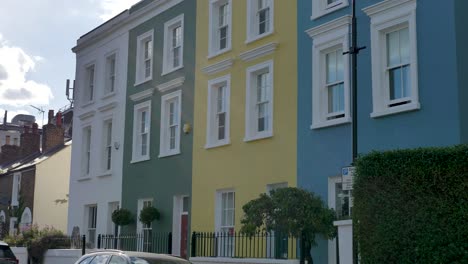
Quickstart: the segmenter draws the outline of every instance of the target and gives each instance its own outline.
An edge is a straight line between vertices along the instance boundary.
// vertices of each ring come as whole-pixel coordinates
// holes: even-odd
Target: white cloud
[[[32,57],[27,54],[19,47],[12,46],[0,36],[0,105],[22,106],[30,104],[35,104],[44,105],[49,104],[49,100],[53,98],[53,95],[49,86],[45,84],[38,83],[33,80],[27,80],[27,74],[34,71],[36,63],[44,59],[39,56]]]
[[[103,12],[100,16],[100,18],[104,21],[105,21],[113,17],[126,9],[128,9],[134,4],[140,1],[138,0],[102,0],[100,3]]]

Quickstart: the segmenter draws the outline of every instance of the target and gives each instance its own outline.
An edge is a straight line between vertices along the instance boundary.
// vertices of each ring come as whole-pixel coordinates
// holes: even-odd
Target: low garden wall
[[[46,252],[44,256],[44,260],[43,264],[72,264],[76,262],[82,255],[81,249],[51,249]],[[28,255],[26,247],[11,247],[11,249],[19,261],[19,264],[27,264]]]

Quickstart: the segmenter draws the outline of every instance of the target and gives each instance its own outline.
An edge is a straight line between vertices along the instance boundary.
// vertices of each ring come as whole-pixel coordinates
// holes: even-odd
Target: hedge
[[[356,165],[356,175],[354,181],[354,193],[353,221],[355,225],[355,233],[359,248],[361,263],[468,263],[468,144],[459,146],[439,148],[424,148],[383,152],[374,152],[358,158]]]

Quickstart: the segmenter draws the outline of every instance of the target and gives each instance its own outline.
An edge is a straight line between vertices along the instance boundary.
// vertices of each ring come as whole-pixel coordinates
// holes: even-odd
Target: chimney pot
[[[48,124],[51,124],[52,122],[52,120],[54,116],[54,110],[49,110],[48,115]]]
[[[38,134],[38,124],[37,123],[33,123],[32,128],[32,133],[34,134]]]
[[[56,116],[56,126],[58,127],[62,127],[62,113],[60,112],[58,112]]]

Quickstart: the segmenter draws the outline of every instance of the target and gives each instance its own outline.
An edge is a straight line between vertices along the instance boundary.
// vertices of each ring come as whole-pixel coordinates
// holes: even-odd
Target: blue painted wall
[[[465,27],[468,23],[464,10],[468,10],[466,1],[452,1],[444,1],[444,5],[437,1],[418,0],[417,5],[417,34],[419,97],[421,109],[417,111],[396,114],[378,118],[371,118],[372,107],[370,19],[361,9],[382,1],[376,0],[357,1],[358,45],[367,47],[358,56],[358,153],[363,154],[375,150],[383,150],[432,146],[446,146],[468,141],[468,121],[460,121],[468,119],[468,104],[462,98],[467,98],[468,72],[468,41]],[[304,31],[351,13],[351,6],[342,9],[314,20],[310,19],[312,12],[312,0],[298,0],[298,180],[298,186],[320,194],[326,202],[328,193],[328,177],[341,175],[341,167],[349,165],[352,161],[351,138],[351,125],[347,124],[311,130],[312,112],[312,40]],[[313,251],[314,263],[327,263],[327,248],[325,240]],[[457,51],[464,53],[457,60]],[[459,23],[460,27],[455,27],[455,20]],[[453,16],[456,7],[458,16]],[[456,37],[456,33],[465,35]]]

